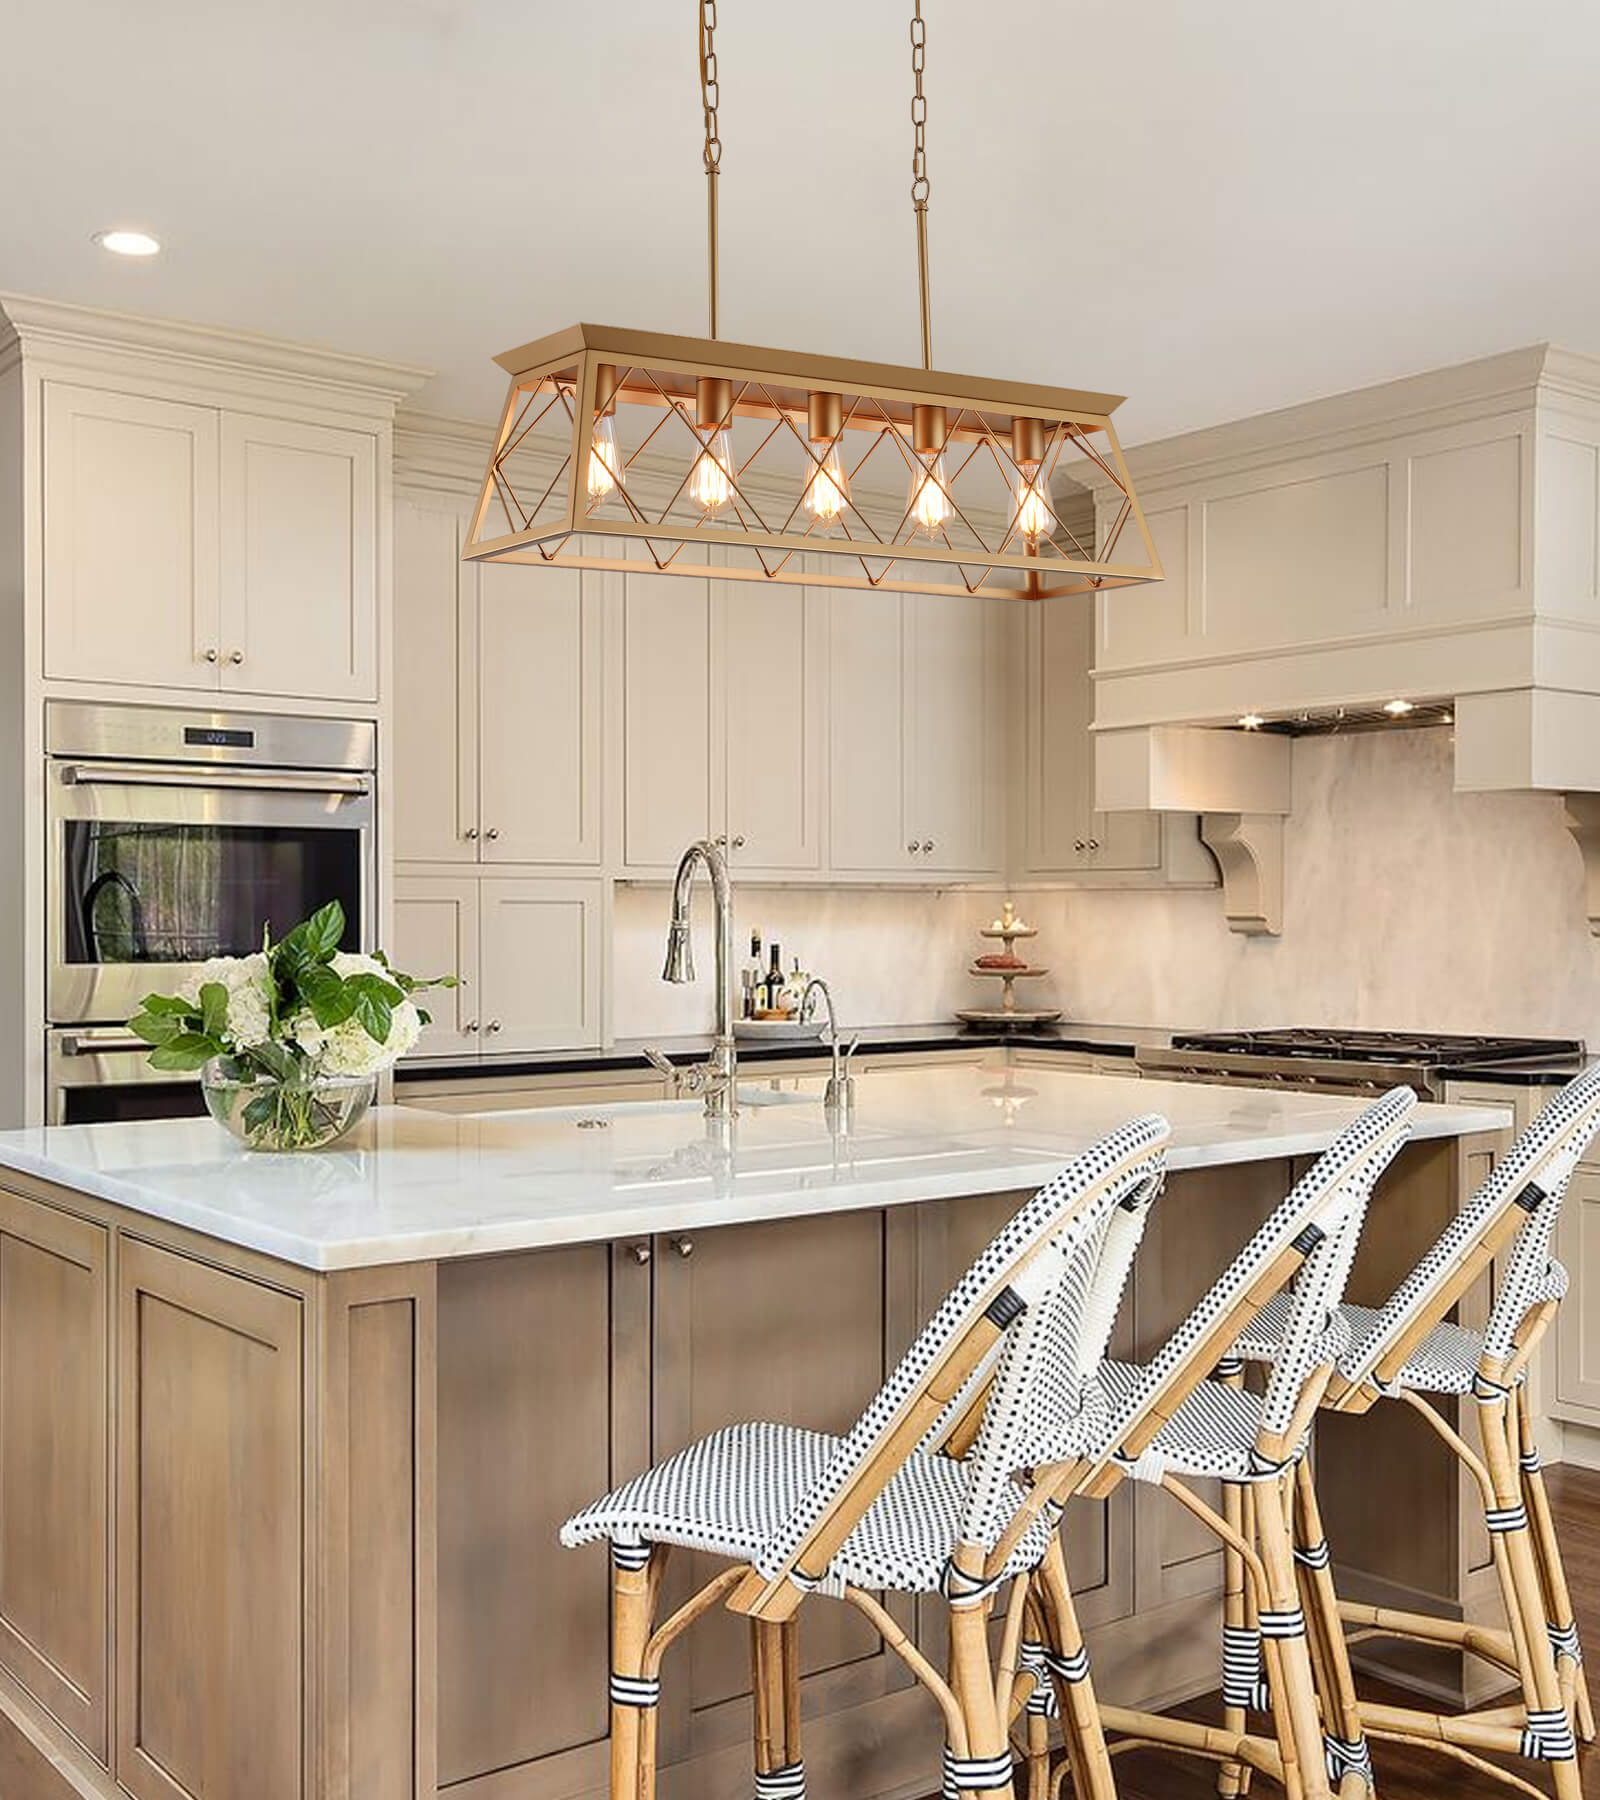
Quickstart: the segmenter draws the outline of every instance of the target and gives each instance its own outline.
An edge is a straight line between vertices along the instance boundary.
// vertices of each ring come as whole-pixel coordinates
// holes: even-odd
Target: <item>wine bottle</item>
[[[779,1008],[784,984],[780,947],[776,941],[770,945],[770,962],[764,984],[764,997],[766,1009],[775,1013]]]

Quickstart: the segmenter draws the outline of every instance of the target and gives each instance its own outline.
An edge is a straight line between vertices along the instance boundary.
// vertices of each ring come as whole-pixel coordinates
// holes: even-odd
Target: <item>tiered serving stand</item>
[[[1010,967],[989,967],[973,962],[970,973],[981,978],[997,978],[1003,983],[999,1007],[958,1010],[957,1018],[969,1024],[1001,1029],[1050,1023],[1060,1019],[1061,1009],[1030,1008],[1018,1005],[1014,983],[1049,974],[1048,968],[1025,963]],[[1014,943],[1035,938],[1037,931],[1018,917],[1009,898],[1004,905],[1002,916],[978,933],[985,939],[1002,943],[1007,957],[1015,957]]]

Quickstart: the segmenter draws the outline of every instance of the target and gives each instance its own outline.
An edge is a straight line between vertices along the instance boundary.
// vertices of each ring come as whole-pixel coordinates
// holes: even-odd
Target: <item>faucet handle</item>
[[[848,1043],[844,1045],[841,1051],[841,1061],[847,1063],[860,1047],[861,1035],[858,1030],[850,1038]]]
[[[685,1084],[685,1074],[660,1050],[652,1046],[646,1046],[643,1050],[644,1057],[657,1071],[665,1077],[674,1093],[680,1092]]]

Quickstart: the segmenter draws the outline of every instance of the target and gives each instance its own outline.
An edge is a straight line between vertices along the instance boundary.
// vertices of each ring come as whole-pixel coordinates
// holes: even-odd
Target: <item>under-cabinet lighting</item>
[[[1396,698],[1384,703],[1383,712],[1393,717],[1402,717],[1414,710],[1414,703],[1406,699]]]
[[[1251,712],[1239,717],[1237,722],[1240,728],[1250,731],[1259,730],[1265,722],[1263,716],[1257,713]]]
[[[152,257],[162,250],[159,240],[149,234],[135,230],[118,228],[95,233],[93,240],[97,245],[107,251],[120,256],[137,258]]]

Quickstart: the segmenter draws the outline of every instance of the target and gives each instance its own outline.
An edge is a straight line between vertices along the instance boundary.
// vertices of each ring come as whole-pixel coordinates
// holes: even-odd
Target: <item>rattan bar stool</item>
[[[1372,1735],[1425,1743],[1516,1787],[1528,1784],[1482,1757],[1488,1751],[1549,1764],[1557,1795],[1575,1800],[1580,1790],[1575,1738],[1594,1739],[1594,1727],[1577,1630],[1536,1448],[1526,1382],[1529,1364],[1567,1289],[1567,1273],[1550,1252],[1560,1207],[1575,1166],[1600,1125],[1600,1064],[1568,1083],[1540,1112],[1382,1310],[1345,1305],[1340,1312],[1351,1339],[1322,1398],[1324,1408],[1362,1414],[1382,1399],[1412,1406],[1469,1471],[1480,1492],[1507,1620],[1504,1632],[1452,1620],[1336,1601],[1311,1474],[1302,1468],[1297,1485],[1297,1556],[1311,1572],[1318,1637],[1343,1643],[1343,1626],[1357,1636],[1393,1636],[1456,1646],[1506,1670],[1520,1684],[1520,1704],[1454,1715],[1362,1702],[1358,1713]],[[1269,1363],[1281,1356],[1286,1313],[1275,1301],[1235,1346],[1236,1358]],[[1487,1324],[1480,1334],[1445,1318],[1498,1257],[1501,1265]],[[1432,1395],[1474,1399],[1479,1447],[1475,1449],[1423,1396]],[[1238,1721],[1251,1696],[1235,1682],[1229,1723]],[[1329,1666],[1348,1680],[1348,1663],[1341,1653]],[[1335,1703],[1348,1710],[1354,1693],[1340,1692]],[[1237,1609],[1229,1626],[1249,1632]],[[1222,1366],[1236,1381],[1237,1361]]]
[[[698,1618],[721,1605],[752,1619],[756,1794],[763,1800],[800,1800],[806,1790],[799,1734],[795,1613],[804,1601],[844,1600],[865,1615],[940,1707],[946,1731],[946,1785],[957,1794],[1012,1793],[1005,1708],[1026,1605],[1048,1616],[1060,1642],[1082,1645],[1063,1582],[1048,1480],[1014,1480],[1093,1398],[1092,1376],[1102,1358],[1136,1247],[1164,1175],[1165,1120],[1137,1118],[1080,1155],[1019,1211],[954,1288],[850,1433],[841,1439],[774,1423],[739,1424],[711,1434],[580,1512],[561,1531],[566,1546],[607,1541],[612,1557],[611,1800],[649,1800],[654,1791],[657,1706],[663,1653]],[[943,1594],[949,1609],[949,1676],[940,1676],[874,1595],[882,1591]],[[1085,1794],[1111,1800],[1113,1784],[1088,1689],[1069,1709],[1068,1751]],[[662,1624],[654,1617],[663,1564],[674,1545],[721,1555],[728,1564]],[[1005,1584],[1012,1585],[998,1676],[991,1660],[987,1621]],[[1023,1576],[1044,1567],[1036,1601]]]
[[[1295,1800],[1324,1800],[1335,1788],[1347,1795],[1366,1785],[1370,1767],[1355,1710],[1324,1716],[1318,1677],[1323,1648],[1309,1641],[1291,1539],[1291,1502],[1316,1408],[1350,1333],[1337,1312],[1374,1185],[1404,1142],[1416,1095],[1398,1087],[1363,1112],[1311,1167],[1150,1364],[1106,1362],[1097,1378],[1111,1411],[1095,1443],[1058,1462],[1057,1497],[1105,1498],[1124,1478],[1157,1483],[1210,1529],[1232,1553],[1252,1596],[1252,1621],[1265,1657],[1251,1661],[1252,1700],[1272,1716],[1273,1736],[1253,1735],[1240,1719],[1223,1729],[1119,1707],[1100,1707],[1102,1726],[1133,1744],[1157,1744],[1270,1776]],[[1223,1351],[1275,1300],[1283,1323],[1280,1354],[1261,1395],[1208,1378]],[[1194,1478],[1216,1478],[1250,1497],[1242,1521],[1214,1511],[1188,1484]],[[1013,1717],[1032,1702],[1036,1687],[1024,1669],[1014,1690]],[[1041,1791],[1036,1735],[1029,1732],[1030,1793]],[[1062,1655],[1063,1643],[1046,1639],[1046,1657]],[[1063,1763],[1050,1778],[1057,1785],[1068,1770]]]

